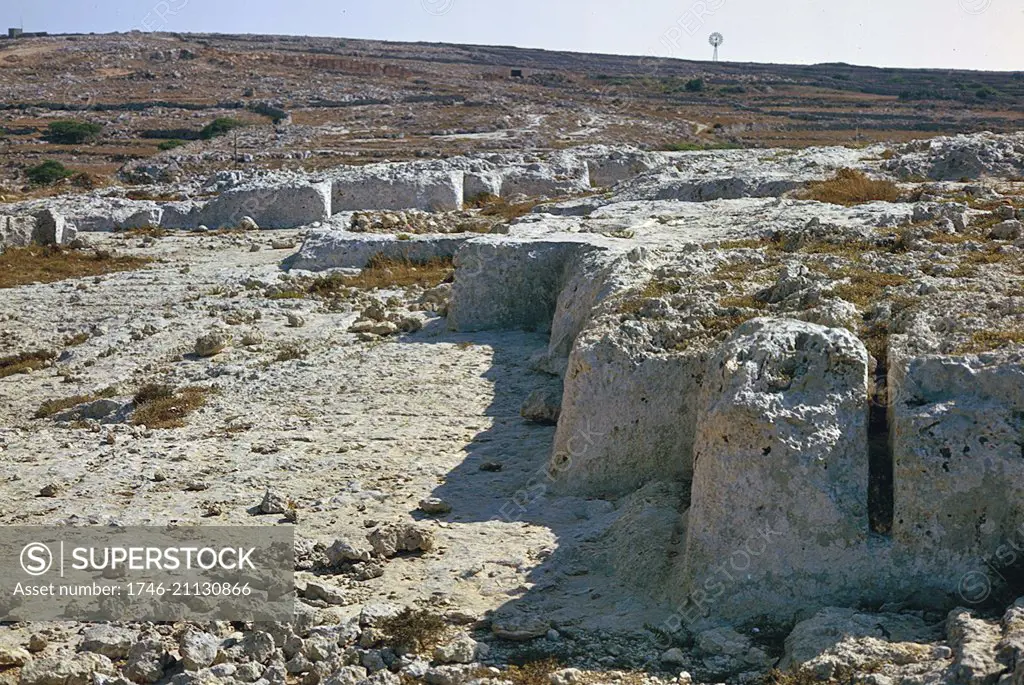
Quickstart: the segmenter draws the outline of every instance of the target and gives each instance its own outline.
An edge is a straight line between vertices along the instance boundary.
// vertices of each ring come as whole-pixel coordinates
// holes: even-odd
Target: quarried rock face
[[[852,601],[871,561],[863,554],[869,532],[868,511],[867,384],[868,356],[863,344],[851,332],[788,319],[755,319],[739,326],[725,344],[709,359],[701,391],[695,441],[692,497],[687,516],[686,549],[678,588],[681,598],[699,606],[713,599],[716,616],[748,616],[751,605],[764,614],[794,614],[805,606],[819,606],[830,599]]]
[[[461,170],[427,170],[405,165],[395,165],[360,169],[339,174],[333,181],[332,204],[334,212],[374,209],[385,210],[419,209],[433,211],[462,209],[464,176]]]
[[[955,357],[936,356],[902,357],[897,354],[893,370],[892,441],[894,468],[894,508],[893,537],[898,549],[927,563],[929,580],[955,592],[964,574],[983,566],[982,559],[991,559],[996,566],[1008,563],[1000,556],[1009,553],[1016,559],[1018,555],[1009,545],[1021,546],[1020,528],[1024,520],[1024,356],[1007,352]]]
[[[8,216],[0,215],[0,251],[8,247],[23,247],[32,243],[36,227],[36,219],[31,216]]]
[[[466,237],[409,236],[409,240],[399,240],[396,236],[387,234],[368,234],[323,229],[311,231],[299,251],[288,259],[287,268],[316,271],[336,268],[363,268],[376,256],[392,259],[402,259],[414,262],[424,262],[436,259],[451,258],[466,241]]]
[[[252,217],[260,228],[279,229],[292,228],[326,220],[332,215],[331,183],[325,181],[316,183],[290,183],[260,187],[243,187],[227,190],[210,202],[197,213],[186,215],[192,225],[183,227],[192,228],[201,224],[214,228],[236,228],[246,216]]]
[[[635,355],[608,331],[599,328],[585,331],[577,339],[570,355],[565,375],[566,390],[552,454],[551,469],[559,475],[556,487],[559,491],[580,496],[624,495],[651,480],[672,479],[689,481],[692,473],[692,448],[697,405],[696,399],[704,369],[705,356],[702,352]]]
[[[455,255],[456,274],[448,316],[448,323],[451,330],[470,331],[507,328],[544,331],[550,330],[558,297],[566,278],[566,270],[570,260],[582,253],[597,248],[585,242],[535,240],[511,240],[498,236],[486,236],[468,241]]]

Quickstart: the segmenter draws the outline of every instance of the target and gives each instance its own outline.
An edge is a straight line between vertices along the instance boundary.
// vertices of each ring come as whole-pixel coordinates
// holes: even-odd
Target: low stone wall
[[[193,228],[201,224],[213,228],[236,228],[243,217],[249,216],[254,219],[260,228],[275,229],[293,228],[327,220],[332,215],[332,187],[328,181],[308,184],[301,183],[276,185],[263,187],[244,187],[227,190],[208,203],[198,212],[186,215],[192,225],[183,227]]]
[[[311,231],[298,252],[286,260],[284,268],[317,271],[335,268],[363,268],[376,256],[420,262],[451,257],[470,239],[467,235],[453,236],[416,235],[407,240],[399,240],[396,236],[388,234],[369,234],[325,229]]]
[[[399,165],[379,168],[367,168],[343,172],[332,180],[332,208],[334,212],[362,210],[388,210],[417,209],[429,211],[443,211],[461,209],[463,205],[464,191],[462,171],[444,171],[418,170],[411,166]]]

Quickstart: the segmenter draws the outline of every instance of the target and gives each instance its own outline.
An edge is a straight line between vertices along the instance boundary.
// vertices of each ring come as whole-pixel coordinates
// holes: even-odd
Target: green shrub
[[[699,92],[704,90],[705,86],[703,79],[699,78],[695,78],[686,82],[685,89],[690,92]]]
[[[26,175],[32,184],[39,185],[49,185],[74,175],[72,171],[68,169],[61,163],[53,160],[48,160],[30,168],[26,171]]]
[[[96,139],[102,131],[102,126],[94,123],[74,120],[61,120],[49,124],[45,138],[48,142],[59,144],[82,144]]]
[[[158,150],[165,151],[170,150],[185,145],[184,141],[176,139],[171,139],[169,140],[164,140],[158,144]]]
[[[200,139],[207,140],[226,134],[232,130],[246,126],[245,122],[236,119],[225,117],[220,117],[204,127],[200,132]]]

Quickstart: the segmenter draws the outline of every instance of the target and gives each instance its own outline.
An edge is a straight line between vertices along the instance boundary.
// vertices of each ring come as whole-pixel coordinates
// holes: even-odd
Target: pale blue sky
[[[278,33],[417,41],[512,45],[567,50],[707,59],[712,55],[706,37],[713,31],[722,32],[727,40],[721,50],[722,60],[796,63],[841,62],[886,66],[1024,70],[1024,4],[1017,0],[520,0],[511,3],[494,0],[0,0],[0,21],[14,27],[23,19],[26,30],[61,32],[105,32],[138,28],[172,31],[211,31],[233,33]]]

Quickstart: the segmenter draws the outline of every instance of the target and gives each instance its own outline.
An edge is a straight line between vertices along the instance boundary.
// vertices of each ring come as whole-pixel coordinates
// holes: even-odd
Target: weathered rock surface
[[[739,326],[725,344],[709,359],[702,387],[694,450],[693,487],[679,597],[698,604],[715,593],[715,614],[740,616],[751,601],[767,613],[790,612],[827,601],[830,596],[849,602],[866,571],[849,565],[867,542],[867,353],[862,343],[848,331],[789,320],[755,319]],[[737,574],[729,583],[729,593],[713,592],[724,579],[716,577],[723,560],[730,560]]]

